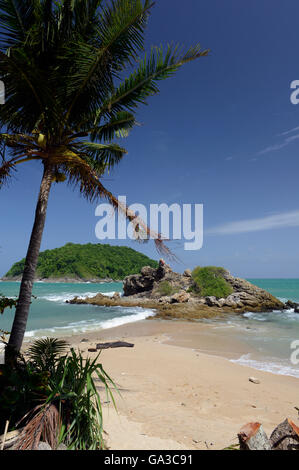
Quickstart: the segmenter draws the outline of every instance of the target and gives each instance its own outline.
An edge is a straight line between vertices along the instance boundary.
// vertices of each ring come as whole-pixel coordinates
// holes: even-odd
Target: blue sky
[[[116,195],[126,195],[129,203],[204,203],[204,245],[200,251],[184,251],[182,241],[168,244],[182,262],[172,267],[179,271],[199,265],[217,265],[226,267],[235,275],[246,277],[299,277],[299,198],[298,193],[299,107],[290,103],[290,83],[299,78],[299,42],[298,25],[299,5],[297,0],[252,0],[248,2],[236,0],[157,0],[150,19],[147,34],[147,46],[173,41],[189,45],[200,42],[203,48],[211,48],[210,56],[186,65],[172,78],[160,84],[160,94],[149,100],[149,106],[140,108],[138,118],[141,123],[123,143],[129,152],[118,167],[103,182]],[[1,228],[0,237],[0,275],[4,274],[13,263],[25,255],[33,220],[35,206],[41,175],[41,165],[26,165],[18,173],[10,186],[1,190],[0,199]],[[90,204],[64,184],[55,184],[50,197],[47,221],[41,249],[54,248],[70,241],[78,243],[99,242],[95,236],[95,208],[97,204]],[[152,242],[142,245],[131,242],[112,241],[113,244],[126,244],[152,257],[159,257]]]

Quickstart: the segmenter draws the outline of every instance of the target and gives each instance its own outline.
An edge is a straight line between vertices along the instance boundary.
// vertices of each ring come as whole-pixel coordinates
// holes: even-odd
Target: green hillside
[[[93,244],[89,243],[84,245],[71,243],[67,243],[65,246],[45,251],[40,253],[38,263],[36,275],[36,279],[56,279],[63,278],[81,280],[92,280],[108,278],[115,279],[122,279],[128,275],[139,273],[140,269],[145,265],[157,267],[158,263],[139,252],[127,247],[113,246],[106,244]],[[14,279],[21,277],[24,267],[24,259],[15,263],[5,276],[4,279]]]

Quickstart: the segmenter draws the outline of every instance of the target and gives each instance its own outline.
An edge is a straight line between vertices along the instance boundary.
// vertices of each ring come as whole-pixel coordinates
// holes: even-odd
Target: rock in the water
[[[233,292],[225,298],[219,298],[212,296],[200,297],[200,290],[196,289],[191,271],[186,269],[183,275],[174,271],[161,259],[157,269],[145,265],[139,274],[127,276],[123,282],[124,296],[116,293],[111,297],[105,296],[101,293],[89,298],[83,299],[77,297],[69,301],[71,303],[97,305],[108,307],[122,306],[133,307],[138,306],[156,310],[156,317],[168,319],[175,318],[194,320],[200,318],[212,318],[226,314],[235,313],[239,314],[248,311],[261,312],[285,309],[289,307],[267,292],[245,280],[233,277],[228,271],[221,269],[220,274],[231,287]]]
[[[299,304],[294,302],[290,300],[289,300],[285,303],[286,307],[293,308],[297,307]]]
[[[135,295],[144,292],[149,296],[153,298],[161,297],[161,293],[159,291],[159,282],[163,280],[168,282],[171,288],[187,289],[192,284],[192,278],[188,276],[184,276],[171,270],[171,269],[166,263],[162,264],[160,263],[157,269],[147,266],[143,267],[141,270],[141,274],[128,276],[124,280],[123,284],[124,296]]]
[[[257,311],[270,311],[274,309],[281,309],[285,308],[285,305],[271,294],[268,292],[243,279],[233,277],[228,271],[224,271],[223,278],[230,284],[234,291],[233,297],[237,293],[240,301],[244,306],[249,308],[251,307]],[[236,300],[236,297],[233,299]]]
[[[121,296],[119,292],[114,292],[114,293],[111,298],[114,300],[116,300],[120,299]]]
[[[159,268],[155,269],[148,266],[142,268],[141,274],[137,275],[131,275],[126,277],[123,284],[124,296],[134,295],[142,292],[149,291],[153,289],[154,282],[158,279],[159,274],[158,273]]]

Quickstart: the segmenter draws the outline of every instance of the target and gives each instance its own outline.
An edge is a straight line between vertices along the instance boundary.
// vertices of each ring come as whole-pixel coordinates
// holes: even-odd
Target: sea
[[[113,282],[109,283],[57,283],[35,282],[33,292],[32,303],[25,336],[25,341],[29,341],[35,338],[46,337],[59,337],[105,329],[145,319],[156,314],[152,310],[139,307],[103,307],[88,305],[74,305],[65,302],[77,296],[82,298],[92,296],[99,292],[107,296],[111,296],[116,292],[122,293],[122,283]],[[248,352],[230,360],[239,364],[277,374],[293,376],[299,378],[299,315],[291,308],[284,311],[279,311],[259,313],[247,312],[241,315],[228,315],[225,319],[207,320],[201,320],[205,323],[210,323],[216,332],[229,335],[243,344]],[[291,300],[299,303],[299,279],[247,279],[252,283],[268,291],[283,301]],[[13,298],[17,298],[20,282],[0,282],[0,294]],[[13,310],[7,309],[0,317],[0,329],[10,331],[13,319]]]

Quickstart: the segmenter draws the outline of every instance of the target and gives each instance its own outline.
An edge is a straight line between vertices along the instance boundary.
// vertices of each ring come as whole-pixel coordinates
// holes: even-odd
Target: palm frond
[[[90,134],[93,141],[97,139],[101,141],[110,141],[115,137],[119,138],[123,138],[128,136],[130,131],[137,123],[135,116],[131,113],[126,111],[122,111],[113,116],[112,116],[108,122],[100,126],[97,126],[98,122],[98,118],[97,113],[94,119],[94,125],[93,129],[89,129]],[[99,117],[100,119],[100,112]]]
[[[2,165],[0,167],[0,188],[9,181],[9,180],[12,176],[14,170],[15,172],[15,162],[11,161],[7,161],[3,160],[2,163]]]
[[[76,116],[80,110],[82,112],[91,107],[96,110],[104,99],[106,91],[113,88],[113,77],[115,73],[121,70],[128,61],[135,58],[137,51],[143,48],[143,36],[149,9],[151,5],[149,0],[143,4],[141,0],[111,0],[109,4],[104,6],[98,21],[96,44],[83,41],[69,44],[65,52],[72,67],[68,74],[68,80],[67,99],[71,98],[70,105],[66,113],[66,123],[71,115]]]
[[[165,244],[166,239],[160,234],[154,231],[138,216],[125,205],[118,200],[110,191],[106,189],[99,179],[97,173],[86,160],[78,155],[72,158],[72,163],[61,163],[60,168],[67,177],[70,185],[79,189],[80,193],[88,200],[91,202],[97,201],[99,199],[105,199],[111,204],[113,208],[120,211],[133,224],[136,240],[143,242],[150,239],[154,240],[157,250],[162,254],[170,259],[176,260],[177,258]],[[141,236],[142,232],[146,236]]]
[[[32,25],[34,20],[34,1],[30,0],[0,0],[0,25],[1,29],[0,38],[0,48],[5,50],[10,47],[23,42],[26,40],[26,36],[28,31]]]
[[[137,60],[137,53],[144,49],[144,34],[150,10],[154,3],[149,0],[145,0],[144,5],[142,0],[111,0],[111,2],[103,7],[100,18],[99,35],[98,40],[101,47],[109,52],[114,63],[112,63],[114,70],[119,70],[125,65],[128,60],[131,64],[131,59]]]
[[[99,19],[99,9],[104,0],[77,0],[76,2],[72,2],[73,28],[77,36],[78,36],[84,40],[90,41],[92,37],[93,38],[97,36],[97,30]]]
[[[159,92],[157,82],[172,76],[183,64],[201,57],[207,56],[208,50],[201,50],[200,44],[191,48],[183,54],[181,54],[178,46],[173,47],[169,44],[165,54],[162,46],[159,48],[152,48],[149,58],[145,55],[138,68],[127,78],[123,81],[112,95],[103,103],[102,107],[97,113],[98,117],[105,115],[114,115],[126,109],[133,112],[140,104],[147,104],[147,98]]]
[[[60,355],[66,351],[68,344],[66,341],[55,338],[45,338],[41,339],[35,340],[33,344],[28,348],[27,354],[29,358],[39,369],[51,371],[55,366],[56,362]]]
[[[85,159],[88,159],[88,162],[93,161],[99,164],[104,168],[109,170],[119,163],[120,161],[127,152],[126,150],[115,143],[106,144],[102,144],[91,142],[84,141],[75,145],[79,150],[79,153],[84,155]]]
[[[49,403],[36,406],[31,412],[24,416],[18,424],[26,420],[27,423],[19,435],[18,442],[14,448],[17,450],[37,450],[39,443],[41,440],[48,443],[52,449],[56,449],[58,441],[58,438],[61,426],[61,418],[55,405]]]

